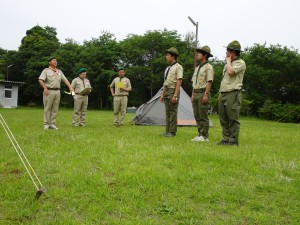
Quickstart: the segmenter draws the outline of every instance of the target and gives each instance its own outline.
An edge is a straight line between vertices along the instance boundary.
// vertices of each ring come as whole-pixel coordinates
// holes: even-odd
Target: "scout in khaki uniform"
[[[118,68],[118,74],[119,76],[115,78],[112,82],[110,86],[111,93],[114,98],[113,100],[114,110],[114,126],[117,127],[121,126],[122,128],[124,125],[124,121],[125,119],[129,93],[132,89],[130,81],[126,76],[125,78],[125,71],[123,67],[119,67],[121,68]],[[119,117],[119,113],[120,115],[120,120]]]
[[[212,66],[208,62],[208,58],[213,56],[209,47],[208,46],[204,46],[197,50],[197,59],[200,63],[195,69],[192,79],[192,83],[193,89],[191,98],[193,109],[195,119],[197,124],[198,130],[198,136],[190,141],[204,142],[209,142],[208,136],[209,124],[208,114],[210,95],[209,95],[211,88],[214,76],[214,71]]]
[[[222,141],[217,144],[221,145],[233,145],[238,146],[238,142],[240,127],[239,116],[241,105],[241,91],[243,84],[243,79],[246,68],[245,62],[240,58],[241,46],[238,41],[233,41],[227,45],[226,60],[226,64],[223,71],[223,77],[220,88],[219,93],[218,110],[219,118],[222,129],[222,133],[223,137]]]
[[[86,113],[88,104],[88,94],[90,93],[91,89],[90,81],[86,78],[87,73],[87,69],[85,68],[80,68],[78,73],[80,77],[73,79],[71,83],[71,87],[73,88],[75,93],[74,98],[74,106],[73,121],[73,125],[76,126],[85,126]]]
[[[180,94],[180,88],[182,81],[183,73],[183,69],[181,65],[177,62],[177,58],[179,54],[176,48],[172,47],[166,51],[166,59],[169,64],[165,71],[164,76],[163,92],[162,93],[160,99],[161,102],[164,102],[165,106],[166,114],[166,123],[165,132],[162,136],[168,137],[172,137],[176,136],[177,128],[177,118],[178,106]]]
[[[68,87],[71,93],[73,89],[67,79],[64,75],[61,70],[57,69],[57,61],[55,57],[50,57],[48,61],[49,67],[44,69],[38,79],[40,85],[44,90],[43,94],[44,112],[44,130],[53,129],[57,130],[56,123],[56,118],[59,106],[61,94],[60,92],[62,79]]]

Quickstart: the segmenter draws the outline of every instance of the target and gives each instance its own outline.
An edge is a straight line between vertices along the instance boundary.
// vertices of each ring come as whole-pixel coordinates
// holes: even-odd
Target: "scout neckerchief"
[[[166,73],[164,77],[165,81],[167,79],[170,68],[178,62],[176,60],[174,63],[169,66]]]
[[[78,77],[82,80],[83,84],[83,85],[85,89],[85,85],[84,78],[82,78]]]
[[[206,62],[200,65],[199,65],[196,76],[196,85],[197,83],[200,70],[200,68],[204,66],[204,65],[208,63],[208,61],[206,61]]]
[[[52,69],[49,65],[49,69],[51,69],[54,73],[54,79],[57,79],[57,75],[59,74],[59,70],[55,68],[56,69]]]

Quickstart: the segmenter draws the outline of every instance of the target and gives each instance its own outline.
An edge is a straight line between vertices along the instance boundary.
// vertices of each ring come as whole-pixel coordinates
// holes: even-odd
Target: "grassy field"
[[[87,111],[87,127],[72,127],[72,109],[60,109],[57,121],[58,130],[43,131],[42,123],[43,109],[20,108],[18,109],[0,109],[2,114],[47,190],[38,201],[33,201],[36,190],[3,130],[0,126],[0,224],[155,224],[300,224],[300,125],[278,123],[249,118],[241,118],[240,147],[219,146],[215,143],[221,140],[221,129],[216,115],[210,118],[215,125],[210,130],[210,143],[195,143],[190,141],[196,134],[196,127],[179,127],[176,138],[166,138],[161,136],[165,127],[135,126],[129,122],[135,114],[127,114],[127,122],[125,128],[113,128],[112,123],[113,116],[111,111]]]

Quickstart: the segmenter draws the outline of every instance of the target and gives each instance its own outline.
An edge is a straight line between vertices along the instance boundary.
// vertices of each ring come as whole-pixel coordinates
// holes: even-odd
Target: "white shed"
[[[19,82],[4,80],[0,80],[0,107],[3,108],[16,108],[18,105],[18,89],[19,85],[24,84],[24,82]]]

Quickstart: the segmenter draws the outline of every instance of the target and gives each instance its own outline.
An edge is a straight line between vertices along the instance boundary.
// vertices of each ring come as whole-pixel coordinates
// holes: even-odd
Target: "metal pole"
[[[196,25],[196,37],[194,49],[194,70],[196,67],[196,52],[198,41],[198,22],[194,22],[194,20],[190,17],[188,15],[188,18],[195,27]]]

